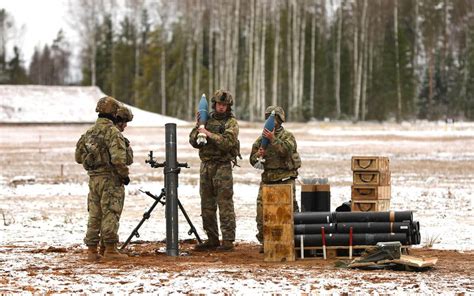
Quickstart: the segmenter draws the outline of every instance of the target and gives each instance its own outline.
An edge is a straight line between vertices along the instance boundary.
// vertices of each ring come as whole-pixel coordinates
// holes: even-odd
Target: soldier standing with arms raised
[[[200,184],[201,212],[203,223],[203,227],[208,237],[207,242],[196,245],[195,250],[200,251],[214,250],[229,251],[233,250],[234,246],[236,225],[233,198],[233,187],[232,164],[238,154],[238,137],[239,129],[237,121],[232,113],[233,98],[230,92],[223,90],[217,90],[211,100],[213,112],[210,113],[210,117],[204,128],[199,128],[199,117],[198,115],[196,127],[193,128],[189,136],[189,142],[195,148],[199,149],[199,156],[201,160],[200,175]],[[196,142],[198,133],[204,133],[207,137],[207,144],[201,146]],[[222,234],[222,245],[220,245],[217,218],[217,208],[219,208],[219,214],[220,226]]]
[[[257,214],[256,219],[258,232],[256,236],[258,240],[262,245],[259,252],[263,253],[263,216],[262,193],[262,186],[268,184],[291,184],[293,188],[293,203],[294,211],[300,211],[296,201],[295,192],[295,180],[298,175],[298,169],[301,165],[301,160],[297,151],[297,146],[296,141],[292,133],[282,127],[282,123],[285,122],[285,114],[283,108],[279,106],[269,106],[265,112],[265,117],[268,118],[273,110],[275,113],[275,129],[271,131],[264,129],[263,135],[269,140],[269,144],[265,150],[261,147],[262,135],[253,144],[250,156],[250,161],[251,165],[255,165],[260,157],[264,157],[265,161],[263,164],[264,170],[261,176],[261,181],[257,199]]]
[[[119,222],[123,207],[125,194],[124,185],[128,185],[130,181],[127,163],[127,153],[126,142],[120,131],[115,125],[117,112],[121,105],[118,101],[111,97],[104,97],[99,100],[96,109],[99,114],[96,123],[83,134],[76,145],[75,158],[77,163],[82,164],[90,177],[89,182],[88,209],[89,214],[86,235],[84,241],[88,248],[88,260],[95,261],[101,259],[96,249],[101,239],[105,245],[104,259],[125,259],[127,255],[119,253],[116,247],[119,240],[118,234]]]

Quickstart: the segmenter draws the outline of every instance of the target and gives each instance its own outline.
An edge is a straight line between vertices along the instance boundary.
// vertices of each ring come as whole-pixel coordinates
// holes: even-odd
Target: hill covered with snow
[[[33,123],[92,123],[96,120],[97,116],[95,109],[98,100],[102,97],[106,96],[98,87],[90,86],[53,86],[31,85],[0,85],[0,123],[18,124]],[[130,106],[134,115],[134,120],[128,125],[133,126],[162,126],[167,123],[175,123],[178,125],[184,125],[188,123],[182,120],[142,110],[135,107]]]

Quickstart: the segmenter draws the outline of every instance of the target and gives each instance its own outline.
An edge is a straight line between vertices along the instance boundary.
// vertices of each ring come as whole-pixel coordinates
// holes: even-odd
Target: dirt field
[[[237,245],[235,252],[224,253],[220,252],[202,253],[192,251],[193,244],[181,243],[182,256],[176,257],[165,256],[165,243],[145,243],[130,246],[132,256],[129,260],[118,262],[101,262],[93,264],[84,260],[85,252],[80,246],[53,248],[33,248],[13,246],[1,246],[0,253],[7,261],[2,263],[1,285],[0,292],[11,293],[21,292],[44,293],[106,293],[111,292],[140,293],[144,292],[184,294],[207,293],[230,293],[234,294],[257,293],[358,293],[426,293],[430,294],[452,292],[472,292],[474,288],[472,273],[474,266],[474,253],[425,249],[414,249],[410,254],[423,257],[437,257],[439,260],[436,268],[422,272],[394,270],[350,270],[336,267],[336,262],[346,259],[331,259],[326,261],[321,258],[282,263],[267,263],[263,261],[263,254],[258,254],[258,248],[255,244],[241,243]],[[18,262],[12,264],[12,259]]]
[[[391,210],[415,210],[415,219],[421,222],[422,244],[412,249],[412,254],[439,258],[436,268],[423,272],[383,270],[365,271],[336,268],[334,260],[325,261],[321,259],[281,263],[264,263],[255,240],[255,201],[260,174],[247,163],[251,145],[260,132],[260,125],[242,123],[240,135],[243,159],[234,172],[236,213],[238,221],[236,251],[231,253],[195,253],[190,242],[183,242],[180,248],[182,255],[176,258],[165,256],[163,243],[154,243],[164,239],[164,210],[158,207],[139,233],[147,243],[131,245],[132,259],[122,262],[104,262],[92,264],[83,260],[85,252],[82,240],[85,231],[86,213],[87,175],[73,160],[74,144],[88,126],[0,126],[0,293],[89,293],[218,294],[249,294],[282,293],[290,294],[353,293],[435,294],[474,293],[474,257],[472,235],[474,231],[473,208],[474,194],[474,124],[445,125],[433,123],[396,125],[331,123],[288,124],[287,128],[295,133],[303,163],[300,173],[301,177],[328,177],[331,185],[331,209],[350,199],[351,170],[350,161],[352,155],[381,155],[390,157],[392,176],[392,193]],[[134,147],[135,162],[130,169],[132,182],[127,188],[126,204],[121,221],[120,238],[124,240],[151,204],[151,200],[138,191],[144,189],[158,193],[162,185],[162,171],[149,168],[144,161],[149,150],[153,150],[159,160],[164,158],[164,128],[129,127],[125,133]],[[178,160],[189,164],[191,168],[181,170],[179,192],[180,198],[202,237],[200,206],[197,186],[199,166],[198,153],[187,144],[188,126],[178,128]],[[180,239],[188,239],[186,222],[180,217]]]

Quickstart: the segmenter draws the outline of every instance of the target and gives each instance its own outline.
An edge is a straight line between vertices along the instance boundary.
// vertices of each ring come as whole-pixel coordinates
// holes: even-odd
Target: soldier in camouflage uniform
[[[234,248],[233,243],[235,239],[235,231],[236,227],[234,206],[233,201],[233,187],[232,164],[238,154],[238,150],[239,146],[238,137],[239,130],[238,123],[231,111],[233,100],[231,93],[224,90],[217,90],[211,100],[213,112],[211,112],[205,128],[199,128],[199,115],[198,115],[196,127],[193,128],[189,136],[189,142],[195,148],[199,149],[199,156],[201,160],[200,175],[201,212],[203,223],[203,227],[208,237],[207,242],[196,245],[195,250],[200,251],[212,250],[217,249],[223,251],[230,251]],[[204,133],[207,137],[207,144],[201,146],[196,143],[198,133]],[[222,245],[220,245],[217,218],[217,207],[219,211],[220,226],[222,234]]]
[[[99,100],[96,109],[99,114],[96,123],[82,135],[76,145],[75,158],[77,163],[82,164],[90,177],[89,182],[88,209],[89,215],[86,235],[84,241],[88,248],[88,260],[94,261],[101,258],[96,249],[101,239],[105,244],[104,259],[123,259],[128,257],[118,252],[116,245],[119,240],[118,234],[119,222],[124,202],[124,185],[128,185],[130,181],[127,163],[127,153],[126,142],[120,131],[115,125],[117,112],[121,104],[112,97],[104,97]]]
[[[250,162],[253,166],[262,155],[265,159],[264,166],[264,170],[261,176],[261,181],[257,199],[257,214],[256,219],[258,232],[256,236],[258,240],[262,245],[260,252],[263,252],[263,217],[262,194],[262,186],[268,184],[291,184],[293,188],[293,201],[294,211],[300,211],[295,196],[295,180],[298,175],[298,169],[301,165],[301,161],[297,149],[296,141],[292,133],[285,129],[282,124],[285,120],[285,114],[283,108],[276,106],[269,106],[265,112],[265,117],[268,118],[273,110],[275,110],[275,129],[272,131],[265,129],[263,133],[270,141],[269,144],[265,150],[260,147],[261,145],[262,135],[253,144],[250,156]]]
[[[127,126],[127,123],[133,120],[133,113],[129,108],[122,104],[121,103],[116,113],[115,125],[122,134]],[[130,145],[130,141],[125,137],[124,137],[126,148],[126,165],[128,166],[133,163],[133,151]],[[102,236],[101,238],[99,252],[100,255],[103,256],[105,252],[105,244]]]

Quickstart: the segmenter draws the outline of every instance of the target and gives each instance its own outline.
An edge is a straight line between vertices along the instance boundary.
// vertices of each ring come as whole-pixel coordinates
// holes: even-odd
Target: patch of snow
[[[53,86],[31,85],[0,85],[0,123],[93,123],[97,118],[97,114],[95,108],[99,99],[106,96],[98,87],[88,86]],[[166,123],[175,123],[178,125],[186,125],[188,122],[174,118],[142,110],[138,108],[126,105],[130,107],[134,116],[134,120],[128,125],[133,126],[162,126]]]

